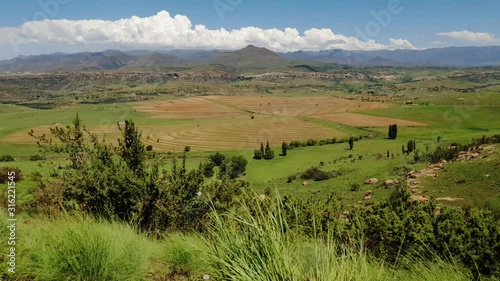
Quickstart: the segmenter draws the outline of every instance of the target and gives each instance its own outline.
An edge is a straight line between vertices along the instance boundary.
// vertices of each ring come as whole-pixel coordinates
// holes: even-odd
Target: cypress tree
[[[287,154],[288,145],[287,143],[283,141],[282,146],[282,156],[286,156]]]

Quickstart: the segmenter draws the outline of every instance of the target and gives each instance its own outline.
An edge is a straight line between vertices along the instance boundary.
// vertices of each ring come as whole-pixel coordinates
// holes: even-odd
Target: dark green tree
[[[415,141],[411,140],[407,142],[407,152],[410,153],[414,151],[415,149]]]
[[[141,140],[141,134],[135,126],[134,122],[131,120],[125,120],[125,127],[119,127],[122,133],[122,139],[118,140],[119,148],[118,146],[119,154],[122,159],[126,162],[128,167],[137,175],[144,175],[145,147]]]
[[[216,153],[209,156],[210,161],[212,161],[213,162],[215,166],[220,166],[226,158],[222,153],[218,152],[216,152]]]
[[[224,161],[221,166],[220,169],[219,177],[221,178],[226,175],[227,176],[232,179],[234,179],[245,172],[248,162],[245,157],[240,155],[241,156],[236,156],[229,158],[225,160]]]
[[[287,154],[288,144],[284,141],[283,140],[282,147],[282,156],[286,156]]]
[[[388,134],[389,139],[396,139],[397,135],[397,125],[395,124],[391,125],[389,125],[389,129]]]
[[[253,159],[259,160],[263,159],[263,155],[264,156],[261,150],[257,149],[258,150],[254,150],[254,155]]]
[[[350,137],[348,143],[349,143],[349,147],[351,151],[352,150],[354,145],[354,137]]]
[[[260,150],[264,156],[265,152],[265,151],[263,143],[261,143],[260,148]]]
[[[270,148],[269,141],[267,141],[267,142],[264,154],[264,158],[265,160],[269,160],[274,159],[274,151]]]

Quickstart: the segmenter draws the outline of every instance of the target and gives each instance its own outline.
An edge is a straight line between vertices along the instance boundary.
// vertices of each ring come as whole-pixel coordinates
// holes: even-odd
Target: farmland
[[[429,92],[436,82],[421,71],[423,82],[395,84],[400,90],[392,93],[383,87],[378,94],[374,87],[380,83],[366,83],[354,93],[326,90],[330,87],[327,81],[311,79],[299,84],[295,81],[275,83],[247,82],[195,84],[197,88],[204,87],[203,94],[194,92],[186,96],[187,82],[177,82],[168,86],[169,93],[152,95],[143,101],[102,104],[89,104],[71,105],[62,100],[60,106],[48,109],[36,109],[8,104],[0,106],[0,147],[18,159],[15,163],[0,163],[4,165],[17,164],[29,173],[39,169],[27,159],[38,152],[35,139],[27,134],[31,129],[36,134],[50,134],[49,127],[69,125],[77,112],[89,131],[105,137],[108,142],[115,143],[121,133],[118,124],[128,119],[134,120],[142,132],[142,141],[160,155],[172,152],[181,153],[188,145],[187,166],[195,168],[213,152],[219,151],[232,155],[242,154],[250,161],[245,178],[258,193],[269,187],[275,187],[282,193],[305,197],[323,198],[332,192],[353,203],[358,201],[367,187],[355,192],[349,190],[352,184],[362,184],[365,179],[375,177],[382,180],[400,177],[399,168],[404,167],[418,169],[420,164],[413,164],[412,155],[403,154],[400,147],[410,140],[416,140],[420,151],[427,152],[439,145],[437,138],[448,144],[455,142],[467,143],[473,138],[500,133],[498,118],[498,94],[492,90],[469,93],[454,92],[447,89]],[[357,141],[352,152],[345,143],[299,147],[290,151],[287,157],[279,156],[270,161],[256,161],[252,159],[253,150],[268,142],[278,152],[282,142],[317,140],[345,140],[352,136],[368,137]],[[323,170],[344,170],[344,175],[326,181],[310,182],[308,187],[302,187],[300,181],[289,183],[287,179],[311,167],[320,165]],[[399,127],[398,140],[386,140],[387,127],[396,123]],[[106,86],[108,82],[117,83],[111,73],[103,77],[103,88],[110,87],[110,94],[117,86]],[[383,188],[373,195],[373,200],[383,199],[388,194]],[[66,161],[51,154],[52,164]],[[481,205],[484,200],[474,200],[475,204]]]
[[[308,240],[306,232],[317,227],[316,220],[333,224],[348,237],[359,230],[357,226],[349,230],[348,217],[364,210],[370,215],[371,210],[387,211],[386,205],[401,185],[406,190],[408,182],[409,201],[424,202],[402,211],[397,209],[392,217],[375,217],[374,221],[383,221],[390,225],[360,226],[370,240],[375,233],[384,233],[386,241],[400,238],[398,232],[391,237],[392,229],[401,226],[397,213],[406,212],[405,218],[429,213],[426,206],[435,206],[436,210],[424,219],[427,228],[441,226],[431,222],[449,217],[436,215],[450,207],[462,220],[461,208],[469,206],[498,213],[500,209],[499,169],[500,147],[486,142],[466,152],[480,155],[461,161],[452,158],[435,171],[427,159],[441,148],[445,150],[500,133],[499,119],[500,105],[498,93],[489,83],[450,79],[461,70],[412,70],[363,69],[355,71],[371,73],[371,80],[358,73],[340,82],[322,78],[256,75],[252,79],[218,78],[200,82],[189,74],[179,80],[153,72],[149,74],[117,73],[81,74],[80,86],[63,87],[58,81],[79,76],[73,73],[54,77],[46,73],[37,98],[26,89],[18,89],[20,96],[6,96],[0,107],[0,167],[18,168],[24,176],[18,185],[18,202],[26,220],[21,237],[33,237],[35,242],[24,245],[22,251],[33,252],[50,249],[42,255],[64,256],[63,260],[72,260],[49,245],[53,238],[62,247],[87,249],[85,245],[68,238],[81,224],[95,230],[79,234],[86,242],[101,236],[97,242],[119,260],[124,251],[109,239],[122,239],[127,248],[144,247],[144,256],[125,257],[123,261],[137,258],[142,267],[133,269],[132,275],[148,270],[152,280],[181,276],[198,277],[205,273],[207,256],[214,255],[215,243],[233,243],[223,239],[223,230],[242,240],[240,229],[266,227],[265,234],[276,235],[273,222],[261,208],[279,208],[275,214],[298,211],[300,218],[287,217],[308,227],[294,229],[298,245],[324,247],[318,240]],[[189,204],[156,201],[157,215],[169,223],[158,225],[152,219],[148,235],[162,237],[158,240],[149,240],[126,225],[57,215],[57,219],[49,222],[44,216],[61,213],[67,195],[78,201],[93,187],[111,190],[95,204],[98,208],[113,200],[120,200],[124,189],[151,183],[173,198],[183,198],[183,193],[173,189],[177,183],[190,192]],[[65,145],[49,129],[58,127],[71,132],[76,114],[87,131],[106,141],[93,143],[84,132],[86,165],[72,169],[71,147],[57,151],[40,149],[34,136],[46,135],[54,145]],[[124,142],[119,143],[132,120],[141,134],[140,141],[144,148],[144,173],[133,174],[120,159]],[[42,258],[44,264],[36,266],[40,258],[26,255],[21,259],[32,266],[27,276],[47,274],[42,267],[52,268],[54,272],[65,272],[50,256]],[[245,170],[228,180],[228,165],[210,166],[217,151],[234,163],[244,158]],[[133,200],[117,201],[116,206],[138,201],[140,205],[116,211],[119,215],[141,209],[155,193],[139,198],[151,191],[129,192]],[[221,223],[216,230],[205,229],[206,217],[233,212],[234,222],[228,226],[215,219],[209,223]],[[417,232],[420,224],[408,223],[429,246],[434,239],[446,239],[446,235],[428,238],[428,231]],[[274,155],[268,160],[255,158],[257,152],[268,144]],[[352,253],[353,262],[378,267],[371,259]],[[209,214],[199,203],[205,195],[217,211]],[[416,81],[410,83],[398,80],[400,70],[411,73]],[[260,219],[272,225],[253,225],[251,211],[263,215]],[[397,139],[388,139],[388,126],[397,124]],[[17,89],[19,76],[7,78],[9,89]],[[470,276],[461,268],[449,267],[453,276]],[[399,243],[381,242],[384,249],[395,246],[389,254],[399,251]],[[390,280],[390,268],[380,267],[381,280]],[[212,230],[210,241],[194,234],[201,227],[203,235]],[[279,201],[273,206],[276,197],[293,202],[294,209]],[[278,237],[265,237],[269,243],[286,243]],[[464,242],[448,242],[462,251]],[[191,261],[176,265],[179,256]],[[407,180],[409,172],[418,174],[418,178]],[[50,229],[48,236],[43,235],[40,226]],[[469,252],[476,249],[473,242],[467,242]],[[115,155],[105,165],[106,153]],[[21,77],[29,80],[38,75],[29,74]],[[364,184],[367,179],[377,179],[374,184]],[[415,149],[409,152],[409,144],[415,142]],[[437,73],[442,76],[438,81],[432,77]],[[466,212],[463,219],[475,218]],[[252,248],[252,238],[244,244]],[[86,201],[77,208],[85,209]],[[0,197],[7,198],[6,189]],[[350,261],[344,266],[354,268]],[[251,248],[241,254],[251,253]],[[283,141],[287,148],[284,154]]]

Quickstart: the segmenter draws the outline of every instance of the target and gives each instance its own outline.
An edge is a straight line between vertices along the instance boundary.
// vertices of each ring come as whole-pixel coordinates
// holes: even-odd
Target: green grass
[[[439,173],[439,177],[432,179],[424,179],[422,185],[429,191],[429,195],[437,197],[456,197],[461,198],[464,200],[449,202],[445,202],[445,204],[455,206],[473,205],[478,206],[483,206],[488,201],[500,209],[500,189],[498,184],[500,179],[500,145],[496,144],[493,153],[486,153],[486,158],[475,159],[470,161],[447,163],[443,172]]]
[[[206,241],[209,247],[208,260],[214,271],[214,275],[217,280],[265,281],[282,280],[300,281],[305,280],[325,281],[336,280],[470,280],[471,276],[467,271],[438,259],[432,263],[416,259],[405,268],[397,268],[372,259],[365,255],[362,244],[355,248],[349,248],[329,238],[323,239],[309,239],[302,236],[299,227],[290,228],[287,220],[283,213],[283,203],[277,200],[277,208],[273,211],[259,205],[251,209],[250,204],[259,204],[255,202],[243,203],[240,209],[227,215],[214,213],[215,222]]]
[[[18,222],[17,238],[18,264],[18,271],[15,275],[17,280],[56,280],[76,280],[80,281],[95,280],[129,280],[133,281],[140,280],[146,276],[149,260],[153,250],[151,243],[144,237],[138,234],[128,226],[118,223],[101,222],[85,218],[63,217],[52,221],[46,220],[31,219]]]

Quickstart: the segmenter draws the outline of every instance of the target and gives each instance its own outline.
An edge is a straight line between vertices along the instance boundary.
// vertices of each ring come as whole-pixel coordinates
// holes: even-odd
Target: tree
[[[218,152],[216,152],[216,153],[209,156],[210,161],[212,161],[213,162],[215,166],[220,166],[226,158],[222,153]]]
[[[185,152],[190,152],[191,151],[191,147],[189,146],[185,146],[184,151]]]
[[[267,142],[264,154],[264,158],[265,160],[269,160],[274,159],[274,151],[270,148],[269,141],[267,141]]]
[[[263,156],[265,152],[263,143],[261,143],[260,147],[260,151],[262,152]]]
[[[119,147],[119,154],[123,160],[127,163],[127,165],[136,175],[140,175],[144,174],[145,149],[144,145],[141,140],[141,133],[137,129],[133,121],[131,120],[125,120],[125,128],[119,127],[122,133],[122,139],[118,139]]]
[[[241,156],[236,156],[226,159],[221,165],[220,170],[219,177],[223,177],[225,175],[229,176],[229,178],[234,179],[245,172],[248,162],[245,157]]]
[[[349,146],[350,150],[352,150],[354,145],[354,137],[350,137],[348,143],[349,141]]]
[[[411,140],[409,142],[408,140],[407,147],[407,152],[410,153],[414,151],[415,149],[415,141]]]
[[[282,147],[282,156],[286,156],[287,154],[288,144],[284,141],[283,140]]]
[[[36,137],[33,130],[30,130],[29,135],[37,139],[37,144],[42,148],[49,151],[53,151],[58,153],[65,152],[67,155],[71,163],[69,168],[75,169],[81,166],[85,161],[85,152],[86,148],[84,136],[85,127],[81,123],[78,113],[77,113],[72,121],[73,126],[58,127],[50,128],[50,133],[60,140],[61,145],[54,145],[52,142],[52,138],[48,138],[45,134]]]
[[[253,159],[260,160],[262,159],[264,155],[263,154],[261,150],[257,149],[255,150],[254,151],[254,155]]]
[[[387,152],[387,158],[390,158],[390,153],[388,149]]]
[[[391,125],[389,125],[389,130],[388,135],[389,139],[396,139],[397,135],[397,125],[395,124]]]

